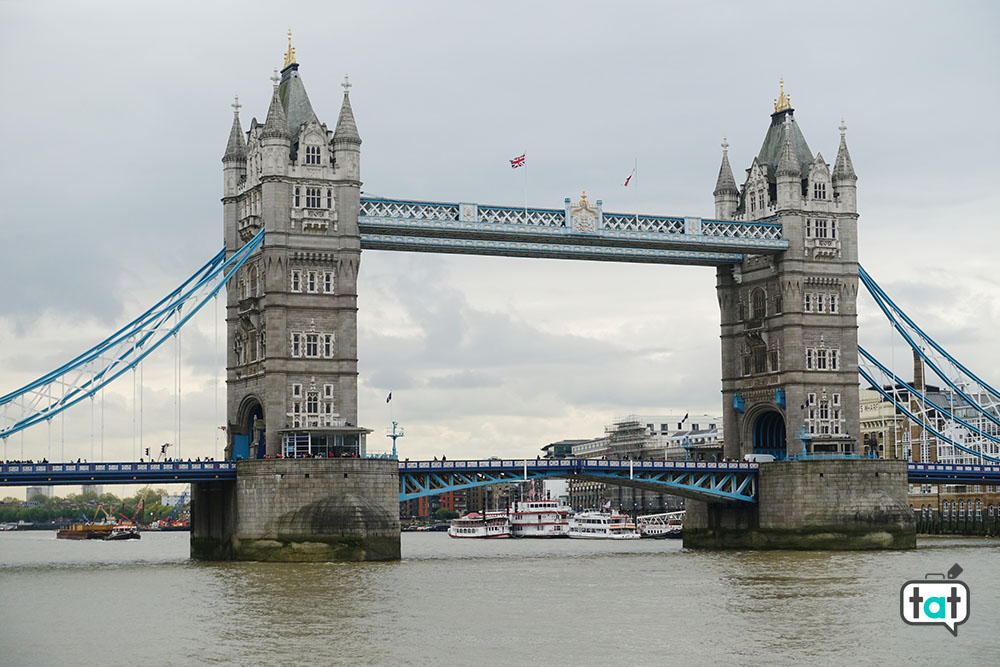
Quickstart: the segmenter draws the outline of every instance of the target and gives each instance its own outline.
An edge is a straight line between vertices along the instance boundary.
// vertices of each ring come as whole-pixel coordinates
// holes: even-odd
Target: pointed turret
[[[222,160],[224,167],[224,196],[231,196],[236,194],[239,181],[246,177],[247,148],[246,143],[239,119],[239,99],[237,95],[233,105],[234,113],[234,118],[226,149]]]
[[[272,81],[274,85],[271,103],[268,112],[260,137],[262,157],[261,176],[286,174],[290,159],[291,141],[286,118],[282,104],[280,100],[278,86],[279,78],[276,69]]]
[[[234,116],[233,123],[224,155],[222,159],[224,163],[240,160],[245,160],[247,156],[246,143],[239,119],[239,110],[240,106],[238,94],[233,105],[234,111]]]
[[[346,74],[342,85],[344,88],[344,96],[342,106],[335,131],[334,136],[334,144],[336,150],[342,145],[347,146],[360,146],[362,141],[359,135],[349,97],[349,90],[351,85]]]
[[[334,160],[336,168],[344,177],[360,181],[360,148],[362,141],[359,135],[349,97],[349,90],[351,85],[346,74],[343,81],[344,95],[342,106],[333,138]]]
[[[728,220],[733,218],[738,204],[739,193],[728,158],[728,144],[725,136],[722,143],[723,155],[716,187],[714,191],[716,210],[716,218],[722,220]]]
[[[846,124],[842,118],[840,127],[841,137],[832,177],[834,193],[841,206],[849,211],[856,212],[856,186],[857,178],[846,142]]]
[[[261,136],[262,139],[283,139],[287,142],[290,137],[288,127],[287,119],[279,96],[277,72],[271,80],[275,82],[272,98]]]
[[[779,208],[801,199],[801,171],[799,159],[793,146],[792,135],[792,121],[791,116],[786,116],[784,124],[784,139],[776,170],[777,196],[777,203]]]

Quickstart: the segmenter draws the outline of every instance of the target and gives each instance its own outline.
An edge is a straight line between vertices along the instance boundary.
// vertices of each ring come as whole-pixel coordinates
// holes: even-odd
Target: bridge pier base
[[[842,550],[907,549],[916,547],[916,524],[907,502],[907,467],[904,461],[868,460],[833,460],[829,461],[785,461],[760,464],[758,484],[758,502],[755,506],[687,500],[683,535],[684,546],[690,548],[793,549]]]
[[[192,484],[191,556],[196,559],[289,562],[398,560],[400,556],[400,530],[398,516],[398,462],[393,460],[335,458],[331,459],[275,459],[239,461],[236,482],[198,482]]]

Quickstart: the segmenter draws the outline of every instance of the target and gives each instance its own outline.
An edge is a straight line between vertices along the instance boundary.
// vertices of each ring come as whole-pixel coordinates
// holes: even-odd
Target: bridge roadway
[[[485,485],[551,478],[571,478],[642,488],[700,500],[742,502],[756,502],[758,464],[742,462],[644,461],[611,461],[591,459],[493,459],[456,461],[400,461],[400,501]],[[106,484],[185,483],[236,479],[237,462],[233,461],[176,462],[144,462],[0,464],[0,486]],[[912,483],[977,484],[1000,485],[1000,465],[967,465],[932,463],[908,463],[908,479]]]

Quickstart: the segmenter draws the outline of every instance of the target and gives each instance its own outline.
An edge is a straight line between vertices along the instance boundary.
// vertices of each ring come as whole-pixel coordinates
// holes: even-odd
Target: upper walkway
[[[713,266],[742,262],[743,253],[770,254],[782,252],[790,246],[782,236],[782,225],[775,220],[747,222],[710,220],[692,217],[676,217],[603,212],[600,200],[593,205],[584,200],[574,205],[567,198],[563,209],[520,208],[463,203],[425,202],[363,197],[360,202],[359,228],[362,248],[368,249],[525,257]]]

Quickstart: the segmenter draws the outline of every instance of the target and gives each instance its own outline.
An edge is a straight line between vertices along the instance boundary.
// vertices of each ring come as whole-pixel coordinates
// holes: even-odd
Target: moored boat
[[[560,505],[556,500],[529,500],[517,502],[510,513],[511,536],[515,537],[540,538],[568,537],[569,526],[568,515],[570,510],[568,506]]]
[[[684,511],[672,512],[638,517],[637,522],[638,530],[642,538],[681,538],[682,534]]]
[[[74,539],[78,540],[95,539],[106,539],[110,534],[117,524],[111,523],[84,522],[71,524],[68,528],[58,530],[56,537],[60,539]]]
[[[475,512],[470,513],[452,521],[448,531],[449,536],[453,538],[509,538],[511,534],[510,520],[504,512],[486,512],[485,515]]]
[[[639,539],[640,535],[635,526],[625,514],[611,510],[605,511],[588,511],[579,513],[570,518],[568,534],[569,538],[584,539],[615,539],[620,540]]]
[[[124,540],[139,539],[141,537],[137,528],[134,524],[120,524],[115,526],[109,534],[104,538],[107,540]]]

